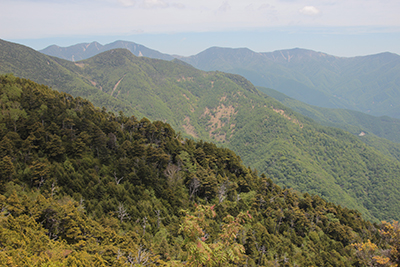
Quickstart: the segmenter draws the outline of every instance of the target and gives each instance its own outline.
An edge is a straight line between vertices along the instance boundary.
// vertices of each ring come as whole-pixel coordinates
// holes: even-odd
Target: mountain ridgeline
[[[400,118],[399,91],[400,80],[398,76],[400,65],[400,56],[389,52],[373,55],[344,58],[299,48],[269,52],[255,52],[245,48],[234,49],[230,48],[212,47],[196,55],[187,57],[167,55],[135,43],[124,41],[118,41],[103,46],[97,42],[80,44],[68,47],[50,46],[40,51],[45,54],[73,61],[77,61],[88,58],[109,50],[119,48],[126,48],[135,55],[171,61],[174,57],[186,62],[199,69],[207,71],[213,71],[217,70],[241,75],[249,80],[255,85],[274,89],[300,101],[313,105],[326,108],[337,108],[355,110],[377,116],[385,115],[396,118]]]
[[[306,107],[300,102],[295,103],[286,97],[285,105],[325,125],[341,128],[352,133],[358,131],[372,133],[379,137],[388,139],[399,143],[397,126],[398,122],[393,118],[399,118],[392,103],[386,103],[388,99],[397,99],[398,82],[397,71],[390,77],[385,76],[397,67],[396,59],[397,55],[386,53],[372,56],[351,58],[340,58],[308,50],[300,49],[283,50],[270,53],[257,53],[245,48],[239,49],[232,49],[215,47],[190,57],[174,56],[189,63],[197,68],[205,70],[219,70],[242,75],[256,85],[261,85],[260,91],[280,97],[264,86],[270,86],[291,96],[291,98],[322,107],[318,109]],[[114,48],[126,48],[137,56],[143,55],[151,58],[172,60],[173,56],[168,56],[134,43],[123,41],[118,41],[104,46],[95,42],[88,44],[78,44],[74,46],[66,47],[52,46],[40,51],[43,53],[65,59],[72,60],[72,56],[81,53],[86,55],[83,59]],[[347,86],[344,93],[353,95],[353,104],[340,103],[346,99],[337,93],[325,92],[328,86],[333,90]],[[386,152],[392,149],[385,149],[391,144],[384,144],[385,140],[368,140],[367,142],[377,148],[383,147]],[[381,116],[391,116],[393,120],[386,117],[376,118],[362,114],[356,110]],[[346,80],[349,72],[358,72],[351,77],[351,82]],[[373,77],[373,80],[367,82],[361,75]],[[359,105],[369,105],[368,109],[360,109]],[[376,99],[362,103],[373,95]],[[379,107],[393,111],[377,111]],[[336,108],[335,112],[327,108]],[[379,66],[375,72],[371,70]],[[371,139],[371,135],[364,139]],[[384,98],[384,103],[380,103]]]
[[[265,174],[278,184],[312,194],[317,194],[330,201],[361,212],[365,218],[375,221],[396,219],[400,219],[400,182],[398,178],[400,171],[400,165],[397,157],[389,153],[385,154],[363,143],[359,136],[350,134],[336,128],[323,127],[258,91],[249,81],[238,75],[216,72],[206,72],[198,70],[178,60],[171,62],[135,56],[125,49],[110,50],[84,61],[72,62],[43,55],[30,49],[4,42],[3,47],[12,51],[2,51],[3,55],[0,71],[4,73],[11,71],[23,77],[44,83],[58,90],[89,99],[97,106],[104,106],[111,111],[122,110],[124,114],[140,118],[144,116],[153,121],[157,120],[166,122],[186,137],[217,143],[238,153],[245,164]],[[11,52],[18,60],[6,58]],[[49,69],[49,65],[56,67]]]
[[[385,115],[396,118],[400,118],[399,91],[400,79],[399,75],[400,63],[400,56],[389,52],[373,55],[344,58],[299,48],[269,52],[255,52],[245,48],[238,49],[214,47],[207,49],[199,54],[187,57],[167,55],[134,43],[125,41],[117,41],[103,46],[97,42],[80,44],[68,47],[59,47],[54,45],[40,51],[45,54],[73,61],[77,61],[94,56],[102,52],[117,48],[125,48],[131,51],[134,55],[166,60],[172,60],[174,57],[186,62],[199,69],[207,71],[222,71],[242,75],[255,85],[274,89],[300,101],[313,105],[326,108],[337,108],[355,110],[377,116]]]
[[[195,67],[206,71],[215,70],[239,74],[250,80],[255,85],[274,89],[302,102],[321,107],[330,108],[341,108],[359,111],[377,116],[385,115],[396,118],[400,118],[400,88],[400,56],[392,53],[383,53],[375,55],[346,58],[332,56],[327,54],[299,48],[265,53],[258,53],[244,48],[236,49],[213,47],[193,56],[179,58]]]
[[[127,49],[133,54],[137,56],[141,56],[153,58],[167,60],[171,60],[175,58],[170,55],[164,54],[152,49],[150,49],[142,45],[131,42],[121,41],[117,41],[109,44],[102,45],[97,42],[76,44],[72,46],[66,47],[61,47],[54,45],[48,47],[39,51],[44,54],[72,61],[78,61],[86,59],[94,56],[100,53],[110,50],[114,49],[123,48]]]
[[[393,242],[398,236],[396,223],[379,225],[363,220],[359,212],[327,202],[320,197],[277,186],[271,179],[244,165],[235,153],[212,143],[181,138],[167,123],[113,113],[93,106],[90,102],[11,75],[1,75],[0,80],[1,115],[0,120],[0,249],[0,264],[6,266],[364,266],[368,263],[384,266],[398,262],[397,244]]]
[[[31,79],[40,84],[44,84],[60,91],[67,92],[75,96],[80,96],[91,100],[99,106],[105,106],[115,112],[122,111],[128,114],[132,114],[133,110],[130,106],[122,101],[117,100],[111,96],[98,90],[92,83],[83,77],[77,75],[66,68],[61,64],[58,63],[58,58],[47,56],[32,49],[24,46],[0,40],[0,73],[12,73],[20,77]]]

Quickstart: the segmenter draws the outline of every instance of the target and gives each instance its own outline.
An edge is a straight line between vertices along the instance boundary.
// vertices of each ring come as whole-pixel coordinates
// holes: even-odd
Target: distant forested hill
[[[400,183],[398,179],[400,172],[400,164],[396,158],[378,151],[360,141],[360,137],[335,128],[324,127],[291,110],[272,98],[262,94],[247,80],[240,76],[218,72],[206,72],[198,70],[178,60],[171,62],[134,56],[128,50],[118,49],[108,51],[86,60],[78,62],[73,62],[51,57],[29,50],[43,65],[43,70],[48,63],[60,69],[42,72],[32,65],[35,61],[26,61],[27,57],[17,57],[19,52],[7,51],[15,54],[12,61],[1,60],[12,66],[16,73],[23,73],[25,78],[38,79],[48,77],[46,81],[55,85],[54,88],[77,96],[81,95],[90,99],[98,106],[104,106],[114,111],[114,104],[125,107],[124,114],[140,117],[143,115],[152,121],[157,120],[168,123],[185,137],[215,142],[233,150],[241,157],[246,165],[256,168],[281,186],[286,186],[300,191],[320,195],[328,200],[346,207],[359,210],[365,217],[374,220],[387,220],[400,218]],[[51,83],[64,78],[68,83]],[[14,62],[24,62],[19,70]],[[26,50],[17,45],[16,49]],[[13,47],[8,42],[6,47]]]
[[[262,87],[258,87],[259,90],[274,98],[291,109],[317,121],[323,125],[333,127],[337,127],[347,131],[355,135],[359,135],[362,141],[389,155],[391,155],[400,160],[400,135],[398,134],[400,131],[400,120],[386,116],[378,117],[373,116],[360,112],[351,110],[323,108],[306,104],[302,102],[289,97],[275,90]],[[393,142],[388,142],[389,140]]]
[[[219,147],[212,143],[181,138],[167,123],[116,114],[95,107],[90,102],[11,75],[0,75],[0,82],[0,234],[0,265],[5,266],[281,266],[363,266],[367,264],[394,264],[398,261],[396,223],[379,225],[363,220],[360,213],[325,201],[321,197],[279,187],[270,179],[243,165],[239,157],[229,149]]]
[[[239,74],[250,80],[255,85],[274,89],[302,102],[321,107],[349,109],[359,111],[377,116],[385,115],[400,119],[400,55],[388,53],[358,57],[346,58],[337,57],[318,52],[298,48],[265,53],[258,53],[244,48],[236,49],[213,47],[193,56],[179,58],[195,67],[206,71],[215,70]]]

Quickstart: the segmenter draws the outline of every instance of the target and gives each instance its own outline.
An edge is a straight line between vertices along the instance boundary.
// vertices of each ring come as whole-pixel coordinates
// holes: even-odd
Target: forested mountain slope
[[[398,179],[400,171],[399,161],[383,154],[361,142],[358,137],[338,129],[323,127],[309,119],[287,108],[272,98],[262,94],[248,81],[241,76],[217,72],[203,72],[178,61],[170,62],[134,56],[129,51],[119,49],[106,52],[84,61],[74,62],[53,58],[53,62],[90,85],[98,91],[111,97],[115,101],[122,100],[123,105],[127,105],[135,111],[126,115],[143,114],[151,120],[160,120],[168,123],[185,137],[197,138],[222,144],[238,153],[246,165],[257,168],[260,172],[264,172],[279,185],[286,186],[305,192],[319,194],[328,200],[347,207],[359,210],[365,217],[374,220],[387,220],[400,218],[400,183]],[[92,99],[102,103],[95,95],[87,95]],[[79,86],[72,91],[75,95],[79,95]],[[85,95],[85,87],[81,95]],[[108,106],[103,103],[98,106]]]
[[[238,156],[226,148],[218,148],[215,144],[181,138],[168,124],[158,121],[152,123],[146,117],[140,120],[96,108],[88,101],[55,91],[31,81],[8,75],[0,77],[0,97],[1,101],[0,132],[0,264],[6,266],[268,266],[364,266],[369,263],[387,266],[398,262],[397,244],[390,240],[398,237],[397,224],[374,225],[362,219],[360,213],[325,201],[320,197],[280,188],[264,175],[244,166]]]
[[[76,44],[68,47],[60,47],[56,45],[52,45],[44,49],[39,51],[44,54],[72,61],[78,61],[92,57],[100,53],[110,50],[119,48],[123,48],[127,49],[137,56],[143,56],[153,58],[167,60],[171,60],[175,58],[170,55],[164,54],[152,49],[150,49],[142,45],[131,42],[125,41],[116,41],[107,45],[102,45],[97,42]]]
[[[258,87],[259,90],[274,98],[291,109],[313,119],[317,122],[323,125],[333,127],[338,127],[355,135],[359,135],[361,140],[366,143],[385,153],[393,156],[398,159],[400,159],[400,135],[398,134],[400,131],[400,120],[386,116],[378,117],[373,116],[363,113],[351,110],[323,108],[306,104],[302,102],[289,97],[275,90],[268,88]]]
[[[340,70],[340,66],[333,67],[338,62],[338,58],[321,53],[299,49],[295,50],[281,51],[276,51],[272,53],[257,53],[247,49],[231,49],[213,48],[211,55],[186,58],[184,60],[192,60],[191,63],[201,69],[227,69],[228,64],[232,69],[235,66],[246,66],[251,65],[255,66],[268,64],[268,68],[273,68],[275,63],[284,65],[289,68],[302,67],[308,76],[315,80],[314,74],[313,70],[318,69],[321,62],[320,58],[331,63],[331,71],[328,78],[336,80],[340,78],[332,72]],[[398,133],[400,126],[398,119],[387,117],[381,117],[377,118],[367,114],[350,110],[321,108],[316,106],[312,107],[303,104],[297,100],[283,95],[275,97],[286,106],[327,126],[338,127],[355,134],[366,133],[382,137],[394,142],[400,142]],[[132,52],[135,56],[143,56],[154,58],[172,60],[172,56],[166,55],[131,42],[121,41],[118,41],[104,46],[96,42],[65,47],[51,46],[39,52],[46,54],[74,61],[85,59],[103,52],[117,48],[126,48]],[[395,145],[369,135],[362,139],[376,148],[381,148],[386,151],[391,150],[393,155],[394,150],[389,148]],[[278,95],[272,89],[268,89],[264,87],[259,87],[261,91],[269,94]],[[265,60],[262,62],[260,55],[272,61],[267,64]],[[292,85],[291,89],[300,90],[298,86]],[[312,92],[313,97],[321,93]],[[254,78],[249,76],[255,83],[259,83]],[[390,60],[390,55],[388,55],[386,61]],[[275,65],[275,71],[280,69]],[[314,80],[312,84],[318,84]],[[208,54],[208,50],[203,53]],[[221,58],[230,58],[226,60]]]
[[[88,60],[80,62],[83,68],[70,63],[72,69],[83,76],[87,76],[106,92],[120,97],[151,119],[165,120],[188,135],[195,137],[224,143],[238,153],[246,163],[268,174],[280,184],[301,190],[320,194],[326,198],[346,206],[359,209],[368,218],[396,218],[397,208],[388,206],[388,201],[398,203],[397,191],[400,187],[396,177],[400,172],[398,161],[391,159],[368,147],[351,135],[335,129],[324,128],[291,111],[270,98],[262,98],[253,85],[239,76],[220,73],[206,73],[187,66],[169,62],[142,58],[136,58],[126,51],[116,50],[106,52]],[[381,180],[384,176],[391,181],[386,183]],[[373,185],[379,183],[379,189]]]
[[[18,44],[8,42],[0,39],[0,73],[13,73],[20,77],[31,79],[39,83],[44,84],[58,90],[67,92],[75,96],[80,96],[91,100],[99,106],[104,106],[111,110],[116,112],[120,110],[128,114],[132,114],[133,110],[129,105],[120,100],[117,100],[109,95],[99,90],[89,81],[65,68],[64,66],[55,60],[56,58],[47,56],[32,49]]]
[[[273,89],[261,87],[256,87],[262,92],[272,97],[293,110],[313,119],[318,122],[325,125],[342,128],[354,134],[360,134],[361,132],[370,133],[397,143],[400,143],[400,137],[397,132],[400,132],[400,119],[397,119],[386,116],[377,117],[353,110],[335,109],[322,108],[320,107],[310,105],[287,96]]]
[[[217,70],[239,74],[245,77],[257,86],[272,88],[293,98],[312,105],[329,108],[341,108],[355,110],[377,116],[385,115],[396,118],[400,118],[400,71],[400,56],[392,53],[383,53],[375,55],[346,58],[337,57],[318,52],[298,48],[265,53],[258,53],[244,48],[236,49],[213,47],[193,56],[179,58],[195,67],[206,71]]]

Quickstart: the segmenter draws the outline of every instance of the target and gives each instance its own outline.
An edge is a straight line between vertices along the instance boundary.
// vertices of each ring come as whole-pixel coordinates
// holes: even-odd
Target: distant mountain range
[[[151,120],[159,120],[168,122],[184,136],[213,142],[232,149],[238,153],[247,166],[257,169],[281,185],[322,196],[327,199],[350,208],[358,209],[365,217],[375,221],[400,218],[400,183],[398,179],[400,171],[400,163],[396,156],[381,152],[362,142],[362,137],[348,133],[340,129],[321,126],[310,119],[288,108],[257,90],[249,81],[238,75],[219,72],[204,72],[178,60],[167,61],[135,56],[126,49],[114,49],[79,62],[73,62],[45,55],[29,48],[0,40],[0,73],[11,73],[51,86],[55,89],[86,98],[94,102],[99,107],[106,107],[115,112],[121,110],[127,115],[134,115],[140,118],[144,116]],[[194,145],[190,151],[212,167],[214,161],[204,158]],[[148,137],[152,138],[152,130],[148,129]],[[69,110],[70,115],[74,116],[74,110]],[[218,173],[221,177],[225,177],[226,173]],[[203,176],[208,176],[207,172],[202,172]]]
[[[387,53],[363,57],[347,58],[341,58],[310,50],[298,49],[284,50],[267,53],[258,53],[245,48],[235,49],[213,47],[191,57],[178,57],[181,63],[185,62],[203,70],[219,70],[242,75],[256,85],[261,85],[258,89],[296,111],[315,120],[324,125],[338,127],[355,134],[364,134],[368,135],[362,140],[366,141],[374,135],[399,143],[400,120],[397,111],[400,101],[399,97],[400,91],[399,78],[400,74],[395,71],[399,66],[399,55]],[[80,44],[63,48],[55,46],[50,46],[40,52],[66,59],[86,58],[114,47],[124,47],[137,56],[142,56],[172,61],[173,57],[131,42],[118,41],[103,46],[95,42],[88,44]],[[388,152],[398,148],[381,140],[376,147],[392,155],[398,153]],[[333,91],[341,91],[345,98],[333,95]],[[353,104],[349,105],[349,99],[353,99]],[[362,107],[370,106],[371,110]],[[372,114],[386,117],[376,117]]]
[[[218,70],[242,75],[256,85],[274,89],[302,102],[321,107],[332,108],[341,108],[355,110],[377,116],[386,115],[400,119],[400,55],[388,53],[367,56],[347,58],[336,57],[327,54],[298,48],[267,53],[257,53],[245,48],[235,49],[213,47],[193,56],[180,58],[184,61],[202,70]]]
[[[94,56],[100,53],[110,50],[119,48],[123,48],[127,49],[132,52],[135,56],[141,56],[158,59],[169,60],[175,59],[173,56],[161,53],[155,50],[150,49],[142,45],[131,42],[123,41],[116,41],[110,44],[102,45],[97,42],[76,44],[72,46],[66,47],[60,47],[56,45],[52,45],[44,49],[39,51],[44,54],[72,61],[78,61],[86,59]]]
[[[117,48],[128,48],[134,55],[166,60],[171,60],[175,57],[199,69],[207,71],[213,71],[217,70],[241,75],[249,80],[255,85],[273,89],[285,94],[290,97],[311,105],[328,108],[337,108],[354,110],[377,116],[389,116],[395,118],[400,118],[400,56],[392,53],[383,53],[375,55],[346,58],[334,56],[319,52],[297,48],[288,50],[260,53],[244,48],[233,49],[229,48],[212,47],[196,55],[185,57],[167,55],[131,42],[119,41],[103,46],[96,42],[88,44],[79,44],[65,48],[51,46],[39,52],[69,60],[76,61],[88,58],[104,51]]]

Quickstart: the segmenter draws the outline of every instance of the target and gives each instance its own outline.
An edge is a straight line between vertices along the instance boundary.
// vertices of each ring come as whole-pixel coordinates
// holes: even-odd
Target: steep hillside
[[[150,49],[142,45],[131,42],[125,41],[117,41],[109,44],[102,45],[97,42],[76,44],[72,46],[66,47],[60,47],[56,45],[52,45],[44,49],[39,51],[40,52],[47,55],[52,56],[71,61],[78,61],[89,58],[106,51],[119,48],[123,48],[127,49],[137,56],[143,56],[151,58],[161,59],[166,60],[171,60],[175,57],[165,54],[161,53],[155,50]]]
[[[258,86],[272,88],[293,98],[312,105],[329,108],[341,108],[355,110],[377,116],[385,115],[396,118],[400,118],[400,100],[399,96],[400,84],[400,55],[385,53],[361,57],[347,58],[342,58],[308,50],[298,49],[284,50],[266,53],[257,53],[247,49],[235,49],[214,47],[206,50],[194,56],[179,58],[198,68],[205,70],[218,70],[242,75]]]
[[[126,50],[119,49],[105,52],[94,57],[76,64],[71,62],[62,62],[66,68],[89,80],[100,90],[118,99],[122,99],[140,113],[153,120],[162,120],[167,122],[187,136],[208,140],[225,141],[227,133],[223,131],[229,128],[228,122],[235,111],[231,106],[221,106],[216,115],[212,109],[220,105],[220,101],[226,98],[226,94],[236,93],[239,91],[248,92],[256,97],[260,95],[258,90],[246,80],[238,76],[233,76],[216,72],[207,73],[175,61],[171,62],[145,58],[136,57]],[[210,125],[209,115],[216,116],[214,123],[224,118],[224,122],[217,125]],[[222,125],[226,128],[218,132]]]
[[[385,237],[397,234],[389,229],[398,225],[375,225],[361,219],[360,213],[329,203],[318,197],[279,187],[266,177],[243,165],[239,157],[229,150],[207,142],[182,139],[168,124],[158,121],[152,123],[145,118],[140,120],[97,109],[88,101],[55,91],[31,81],[8,76],[0,76],[0,97],[1,101],[0,132],[0,265],[5,266],[248,266],[364,266],[366,262],[394,264],[398,256],[396,244]]]
[[[204,72],[177,61],[171,62],[134,56],[128,50],[118,49],[105,52],[92,58],[76,63],[54,58],[55,62],[93,86],[99,91],[112,97],[115,101],[122,100],[135,110],[136,114],[142,114],[151,120],[160,120],[168,123],[185,137],[197,138],[222,144],[238,153],[245,163],[265,173],[279,185],[286,186],[305,192],[320,194],[326,199],[350,208],[359,210],[367,218],[374,220],[387,220],[400,218],[400,182],[398,178],[400,171],[399,161],[383,154],[361,142],[358,137],[334,128],[321,127],[308,118],[292,111],[270,97],[265,97],[247,80],[240,76],[218,72]]]

